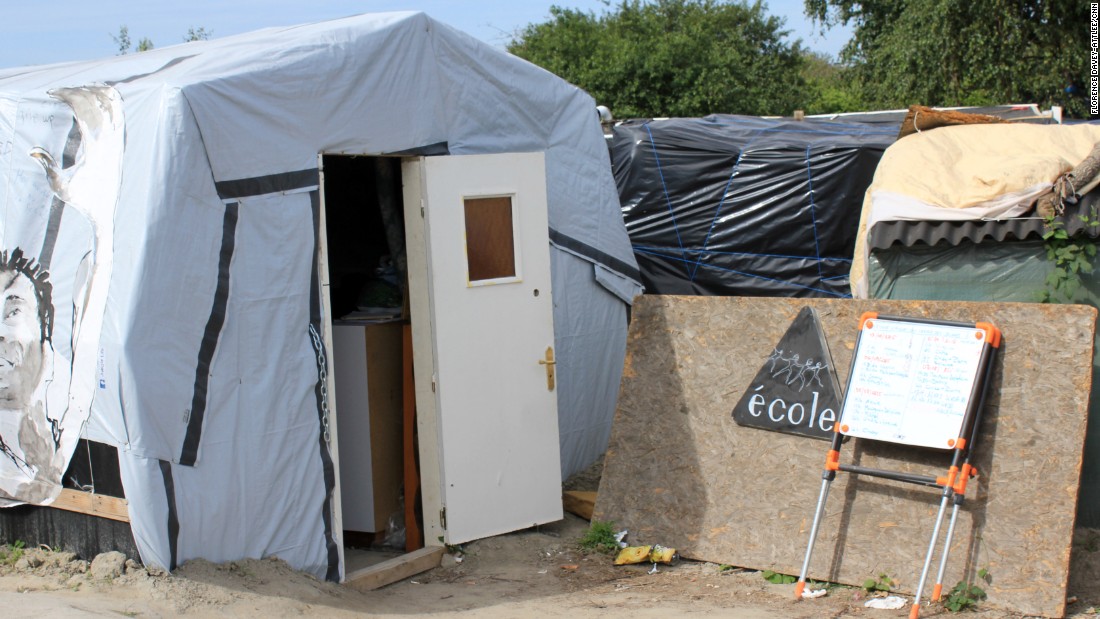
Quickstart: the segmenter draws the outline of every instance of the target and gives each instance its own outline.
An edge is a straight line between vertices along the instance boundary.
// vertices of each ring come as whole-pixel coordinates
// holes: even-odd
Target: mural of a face
[[[41,381],[43,369],[44,345],[40,320],[39,304],[34,284],[26,274],[15,270],[1,269],[0,274],[0,358],[0,409],[25,409],[30,403],[31,397]]]
[[[48,505],[61,492],[61,479],[88,419],[93,397],[104,385],[100,364],[105,357],[100,338],[113,262],[113,220],[120,189],[125,135],[121,94],[107,85],[93,84],[51,89],[45,93],[51,101],[31,97],[14,107],[0,104],[0,146],[8,145],[8,153],[25,151],[27,158],[8,156],[0,168],[0,250],[0,508],[23,502]],[[55,313],[53,296],[64,299]],[[64,103],[72,117],[57,106]]]

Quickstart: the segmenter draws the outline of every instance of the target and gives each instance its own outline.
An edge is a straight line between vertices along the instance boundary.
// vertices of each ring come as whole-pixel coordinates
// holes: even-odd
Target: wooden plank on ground
[[[1029,615],[1063,617],[1091,382],[1096,309],[1083,306],[1046,304],[657,296],[645,295],[634,303],[622,383],[594,516],[630,530],[632,543],[672,546],[687,558],[797,575],[805,554],[828,446],[826,441],[738,425],[731,414],[796,315],[805,305],[816,308],[842,386],[846,384],[861,313],[995,323],[1003,332],[1003,344],[991,382],[982,429],[973,453],[980,476],[971,483],[957,521],[944,584],[948,589],[984,568],[991,574],[986,605]],[[941,497],[938,490],[882,479],[840,474],[831,488],[809,571],[810,578],[856,585],[886,573],[908,594],[916,588]],[[873,468],[943,476],[947,468],[943,452],[853,438],[842,450],[842,462]],[[795,402],[776,402],[774,411],[794,410]],[[814,398],[807,392],[804,411],[811,411]]]
[[[436,547],[432,546],[420,549],[346,575],[345,584],[359,590],[366,591],[376,589],[439,566],[445,551],[443,547]]]
[[[591,521],[597,493],[594,491],[565,491],[563,494],[563,506],[564,510]]]
[[[128,503],[126,499],[91,493],[65,488],[49,507],[86,514],[129,523]]]

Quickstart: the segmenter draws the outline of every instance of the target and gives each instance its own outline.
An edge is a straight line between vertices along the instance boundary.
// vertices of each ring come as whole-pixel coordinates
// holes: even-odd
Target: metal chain
[[[309,326],[310,335],[317,354],[317,362],[319,369],[319,376],[321,395],[321,404],[323,435],[326,444],[330,444],[329,412],[328,403],[327,380],[327,365],[324,350],[323,343],[317,331],[312,323]]]

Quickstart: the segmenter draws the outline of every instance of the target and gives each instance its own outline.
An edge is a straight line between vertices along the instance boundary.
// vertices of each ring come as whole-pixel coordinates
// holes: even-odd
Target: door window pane
[[[501,197],[464,198],[466,238],[466,250],[469,278],[471,282],[512,277],[516,277],[515,250],[513,226],[512,199],[509,195]]]

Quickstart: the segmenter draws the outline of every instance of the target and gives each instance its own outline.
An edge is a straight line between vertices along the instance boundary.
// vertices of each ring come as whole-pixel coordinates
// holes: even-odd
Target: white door
[[[407,235],[425,537],[426,544],[457,544],[562,518],[556,387],[553,380],[553,323],[544,160],[542,153],[519,154],[430,157],[404,160],[402,169]]]

